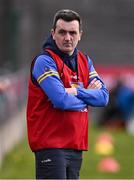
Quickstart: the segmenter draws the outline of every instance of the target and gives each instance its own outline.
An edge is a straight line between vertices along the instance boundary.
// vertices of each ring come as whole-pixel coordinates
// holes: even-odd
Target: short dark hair
[[[82,20],[79,14],[76,12],[72,10],[67,9],[63,9],[58,11],[57,11],[54,17],[53,22],[53,28],[55,31],[57,21],[60,19],[64,19],[62,20],[69,22],[75,20],[77,20],[79,23],[79,29],[82,30]]]

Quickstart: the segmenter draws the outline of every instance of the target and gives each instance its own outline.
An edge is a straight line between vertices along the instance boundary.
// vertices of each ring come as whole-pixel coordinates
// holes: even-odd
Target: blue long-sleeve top
[[[39,55],[35,62],[32,72],[33,77],[36,79],[40,86],[48,97],[50,101],[51,101],[55,108],[59,108],[63,110],[71,110],[78,111],[82,110],[89,105],[92,106],[98,107],[99,106],[106,106],[108,102],[109,96],[108,90],[103,82],[96,72],[91,59],[88,56],[88,65],[90,74],[89,79],[89,83],[95,78],[96,78],[102,82],[102,88],[100,89],[87,89],[80,87],[77,88],[77,96],[74,96],[68,93],[67,93],[61,80],[59,76],[56,64],[54,60],[47,54],[41,54],[43,55]],[[76,62],[75,55],[77,52],[77,50],[75,50],[73,56],[68,58],[65,54],[65,56],[61,58],[65,60],[64,61],[71,69],[75,70],[76,68]],[[56,45],[52,44],[55,42],[49,42],[49,46],[47,41],[47,46],[45,43],[45,47],[48,47],[60,54],[60,52],[57,48]],[[44,75],[45,73],[45,78],[40,78]],[[51,73],[48,73],[48,68]]]

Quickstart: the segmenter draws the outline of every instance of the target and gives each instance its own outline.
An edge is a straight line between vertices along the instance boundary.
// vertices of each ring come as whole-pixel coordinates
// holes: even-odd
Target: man
[[[88,106],[106,106],[108,102],[108,91],[102,81],[99,77],[93,66],[91,59],[76,48],[76,47],[82,36],[82,23],[79,14],[71,10],[60,10],[54,15],[53,27],[51,31],[51,35],[45,43],[43,47],[43,53],[38,56],[33,60],[31,68],[31,77],[29,83],[29,90],[27,110],[27,119],[29,143],[32,150],[35,154],[36,166],[36,179],[78,179],[82,160],[82,151],[88,149]]]

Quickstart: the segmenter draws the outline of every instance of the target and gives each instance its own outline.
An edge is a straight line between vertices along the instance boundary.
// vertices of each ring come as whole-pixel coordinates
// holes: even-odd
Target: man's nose
[[[65,40],[70,40],[71,37],[69,33],[66,33],[65,36]]]

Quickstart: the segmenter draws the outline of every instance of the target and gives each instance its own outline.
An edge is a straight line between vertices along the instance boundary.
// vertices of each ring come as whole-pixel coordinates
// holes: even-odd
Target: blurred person
[[[125,126],[126,126],[126,130],[129,134],[133,134],[134,136],[134,91],[131,97],[131,103],[130,101],[131,104],[129,114],[128,114]]]
[[[129,119],[133,116],[134,110],[134,91],[129,86],[125,84],[124,80],[122,78],[118,78],[120,79],[117,79],[116,85],[111,89],[110,93],[110,97],[108,106],[105,108],[100,117],[99,121],[98,121],[100,125],[105,125],[109,127],[120,128],[126,128],[126,126],[129,122]]]
[[[118,108],[121,113],[121,117],[124,122],[125,129],[126,129],[128,133],[131,132],[129,133],[134,133],[134,90],[126,84],[122,81],[124,80],[119,80],[117,84],[118,89],[117,90],[117,106]]]
[[[28,136],[30,147],[35,154],[36,172],[36,179],[78,179],[82,161],[82,152],[88,149],[88,106],[97,106],[99,107],[107,105],[109,97],[108,91],[105,85],[98,75],[94,68],[92,61],[89,57],[77,49],[77,43],[81,40],[82,32],[82,20],[78,13],[71,10],[60,10],[54,15],[53,25],[50,36],[43,45],[43,52],[35,57],[31,65],[31,76],[29,82],[29,88],[27,110],[27,116]]]
[[[112,128],[121,128],[123,127],[124,129],[125,124],[123,119],[122,112],[119,106],[118,97],[117,97],[119,93],[120,85],[121,84],[117,82],[115,86],[111,89],[110,90],[110,94],[108,106],[104,108],[102,108],[99,116],[97,121],[99,126],[104,126]]]

